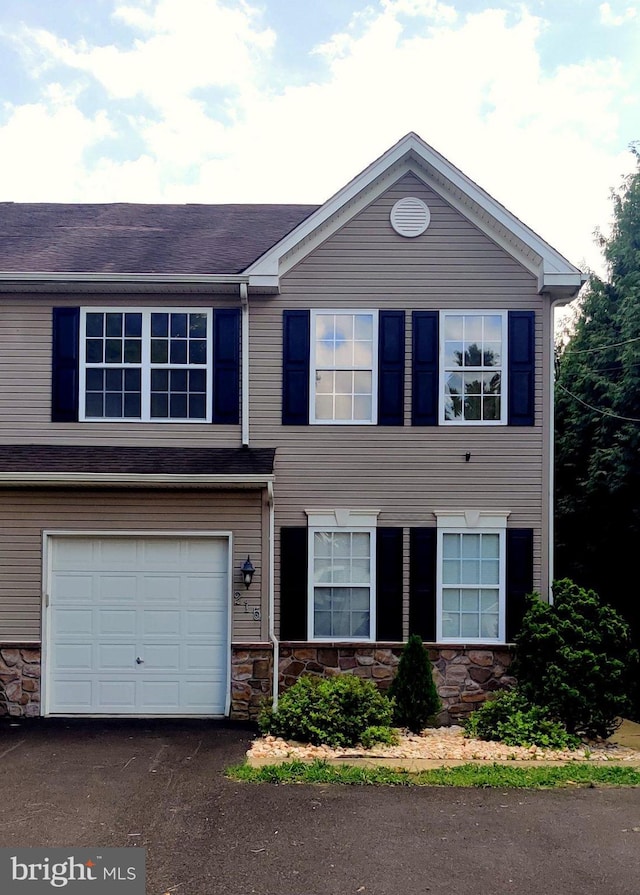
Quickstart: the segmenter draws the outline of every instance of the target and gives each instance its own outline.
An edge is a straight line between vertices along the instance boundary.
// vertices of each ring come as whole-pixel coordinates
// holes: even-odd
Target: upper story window
[[[207,309],[182,309],[154,310],[82,309],[80,317],[80,389],[79,416],[80,420],[211,421],[212,359],[212,312]]]
[[[505,312],[441,312],[441,342],[440,353],[441,375],[440,423],[457,424],[505,424],[507,417],[506,384],[506,322],[507,316]]]
[[[311,422],[321,424],[375,424],[377,420],[377,366],[378,344],[378,316],[376,311],[317,311],[311,313],[311,361],[310,366],[311,388]]]

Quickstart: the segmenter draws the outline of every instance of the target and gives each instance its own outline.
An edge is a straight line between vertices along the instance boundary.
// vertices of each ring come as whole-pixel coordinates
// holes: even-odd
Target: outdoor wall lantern
[[[248,554],[247,559],[241,568],[242,577],[246,588],[248,589],[252,581],[253,576],[255,571],[253,564],[251,562],[250,557]]]

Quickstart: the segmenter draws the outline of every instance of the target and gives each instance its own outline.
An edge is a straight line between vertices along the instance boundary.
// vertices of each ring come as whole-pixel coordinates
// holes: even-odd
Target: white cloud
[[[268,78],[269,63],[277,59],[276,37],[257,9],[243,2],[230,7],[206,0],[133,0],[116,8],[117,21],[133,29],[130,46],[74,44],[43,30],[22,35],[23,44],[42,63],[66,67],[81,82],[93,76],[110,96],[104,112],[82,115],[68,91],[61,107],[50,97],[37,106],[15,109],[2,134],[16,160],[30,130],[20,119],[31,115],[55,132],[53,155],[38,154],[45,174],[33,182],[26,173],[20,198],[56,198],[117,201],[276,202],[322,201],[410,129],[418,133],[574,261],[598,262],[590,232],[609,219],[608,193],[630,163],[619,149],[617,104],[630,92],[620,61],[596,58],[550,70],[542,66],[539,43],[549,24],[522,7],[518,16],[494,8],[473,14],[457,12],[455,4],[429,0],[386,0],[364,7],[342,31],[319,43],[314,52],[327,66],[324,79],[276,91]],[[82,154],[109,131],[109,114],[122,100],[143,97],[153,111],[131,120],[145,147],[138,158],[121,163],[104,158],[86,167]],[[207,105],[200,91],[218,91],[220,110]]]
[[[603,3],[599,6],[600,20],[603,25],[617,27],[636,19],[638,13],[637,7],[627,7],[624,11],[619,14],[614,13],[609,3]]]
[[[4,106],[8,116],[6,123],[0,127],[0,195],[4,201],[68,201],[94,198],[85,189],[85,151],[113,133],[105,112],[98,112],[92,116],[86,116],[76,107],[76,96],[55,83],[47,88],[41,102],[17,106]]]

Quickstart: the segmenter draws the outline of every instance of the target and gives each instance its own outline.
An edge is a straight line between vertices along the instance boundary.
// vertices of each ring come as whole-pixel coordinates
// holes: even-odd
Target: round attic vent
[[[430,222],[430,211],[426,204],[417,197],[406,197],[397,201],[391,210],[390,221],[393,228],[398,234],[404,237],[417,237],[425,232]]]

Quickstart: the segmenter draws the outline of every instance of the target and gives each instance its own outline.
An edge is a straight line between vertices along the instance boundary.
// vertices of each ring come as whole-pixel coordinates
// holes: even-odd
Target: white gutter
[[[0,282],[55,283],[75,283],[98,284],[103,283],[154,284],[171,283],[183,285],[194,284],[227,284],[232,285],[249,283],[249,274],[175,274],[110,272],[102,273],[80,272],[48,272],[0,271]]]
[[[275,585],[274,576],[275,554],[275,514],[273,481],[267,483],[267,489],[269,509],[269,594],[268,601],[269,623],[269,637],[273,645],[273,693],[272,700],[273,710],[276,711],[278,706],[279,686],[279,642],[275,630]]]
[[[246,282],[241,282],[239,287],[242,313],[241,322],[241,377],[242,399],[241,408],[242,418],[241,423],[243,447],[249,447],[249,316],[248,287]]]
[[[68,485],[88,487],[103,485],[131,485],[139,487],[170,485],[198,485],[207,487],[215,486],[233,488],[260,488],[269,487],[273,481],[273,475],[239,474],[235,475],[223,474],[162,474],[116,473],[62,472],[17,472],[0,472],[0,485],[26,486],[35,485]]]

